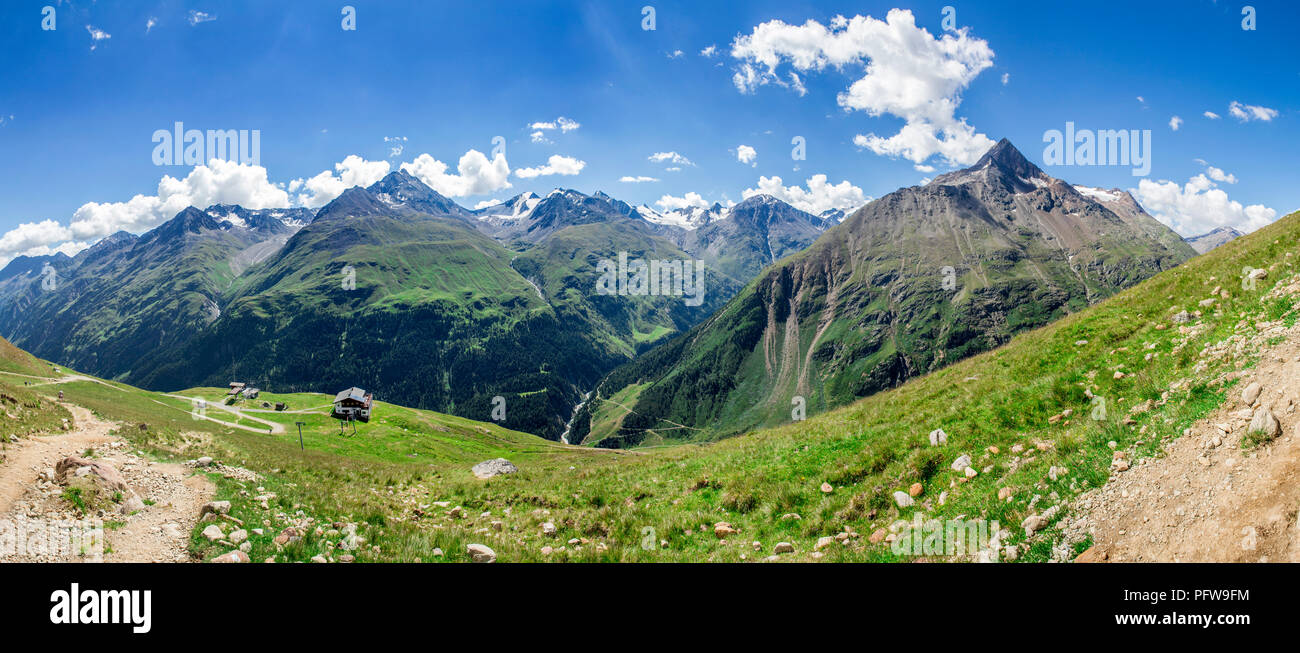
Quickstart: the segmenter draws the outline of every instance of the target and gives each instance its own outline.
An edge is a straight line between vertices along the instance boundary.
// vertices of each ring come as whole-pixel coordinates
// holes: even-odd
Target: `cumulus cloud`
[[[966,29],[937,38],[916,25],[911,11],[892,9],[884,21],[867,16],[836,17],[829,28],[814,20],[793,26],[776,19],[756,26],[750,34],[736,37],[730,55],[741,62],[732,78],[741,93],[754,93],[757,87],[772,83],[803,93],[803,82],[793,70],[784,76],[778,70],[785,61],[798,73],[818,72],[829,66],[841,70],[862,66],[861,76],[838,96],[838,104],[846,111],[864,111],[873,117],[886,114],[902,118],[906,124],[897,134],[884,138],[873,133],[857,135],[853,142],[880,155],[901,156],[919,165],[936,154],[953,166],[973,163],[995,143],[955,115],[961,93],[982,71],[992,66],[994,54],[986,41],[969,36]]]
[[[1168,124],[1173,131],[1178,131],[1184,121],[1179,116],[1175,115],[1176,116],[1172,116]]]
[[[696,165],[685,157],[672,150],[668,152],[656,152],[648,157],[649,161],[657,163],[670,163],[679,166],[677,169],[680,170],[680,166],[692,166]],[[673,168],[668,169],[673,171]]]
[[[681,197],[677,197],[666,194],[654,203],[663,210],[668,211],[685,209],[690,208],[708,208],[712,205],[702,197],[699,193],[693,192],[689,192]]]
[[[390,164],[386,161],[369,161],[355,155],[349,155],[342,161],[335,164],[333,171],[326,170],[309,179],[296,179],[289,183],[289,192],[298,193],[296,198],[299,204],[305,207],[314,209],[323,206],[336,198],[347,189],[356,186],[370,186],[381,179],[390,172]]]
[[[1229,114],[1242,122],[1246,122],[1254,120],[1269,122],[1278,116],[1279,112],[1274,109],[1266,107],[1254,105],[1246,105],[1234,100],[1229,107]]]
[[[237,204],[251,209],[282,208],[290,205],[288,192],[269,181],[266,169],[260,166],[213,159],[206,165],[195,166],[183,180],[164,175],[158,185],[157,194],[153,196],[137,195],[127,202],[107,203],[88,202],[76,210],[69,226],[73,237],[80,240],[100,238],[121,230],[137,232],[149,229],[173,217],[188,206],[205,207],[219,203]]]
[[[503,200],[499,199],[492,199],[488,200],[484,200],[479,202],[474,205],[473,209],[478,210],[498,205],[503,203]]]
[[[1237,177],[1212,166],[1207,166],[1206,172],[1193,176],[1183,186],[1169,180],[1153,181],[1144,179],[1139,182],[1139,188],[1129,190],[1143,207],[1157,219],[1185,237],[1202,234],[1219,227],[1233,227],[1244,232],[1253,231],[1272,222],[1278,215],[1274,209],[1259,204],[1244,206],[1239,202],[1230,200],[1226,192],[1218,187],[1218,183],[1236,184]]]
[[[657,178],[646,176],[623,176],[618,180],[623,183],[641,183],[656,182],[661,181]]]
[[[66,226],[52,220],[22,224],[0,236],[0,258],[6,261],[17,255],[38,255],[61,251],[72,254],[98,239],[119,231],[141,232],[161,224],[189,206],[205,207],[219,203],[237,204],[253,209],[289,207],[288,192],[268,181],[267,172],[263,167],[213,159],[208,164],[196,166],[183,180],[164,175],[159,182],[156,195],[137,195],[125,202],[87,202],[77,209]]]
[[[559,175],[571,176],[579,174],[586,164],[585,162],[572,157],[553,155],[548,158],[547,164],[543,166],[517,169],[514,174],[521,178],[533,178],[542,176]]]
[[[410,163],[403,163],[399,168],[418,178],[427,185],[444,196],[455,197],[485,194],[512,187],[508,180],[510,169],[503,153],[497,153],[491,161],[481,152],[471,149],[458,160],[457,174],[448,174],[448,165],[425,153],[419,156]]]
[[[1001,83],[1005,86],[1009,84],[1009,80],[1010,78],[1009,73],[1004,73],[1001,78]]]
[[[738,162],[756,165],[755,161],[757,156],[755,148],[743,144],[738,146],[736,152]]]
[[[715,56],[717,52],[717,48],[716,45],[710,45],[699,52],[700,56],[711,58]]]
[[[1214,120],[1219,119],[1220,115],[1211,111],[1206,110],[1203,114],[1203,116],[1209,119]]]
[[[756,188],[745,189],[741,195],[746,199],[755,195],[764,194],[778,198],[803,211],[817,215],[831,209],[842,209],[848,211],[861,207],[869,200],[860,189],[846,180],[834,185],[828,183],[826,174],[816,174],[806,180],[806,188],[798,186],[784,186],[781,176],[760,177]]]

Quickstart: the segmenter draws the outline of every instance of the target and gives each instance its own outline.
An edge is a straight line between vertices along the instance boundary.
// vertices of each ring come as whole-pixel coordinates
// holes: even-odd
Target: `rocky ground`
[[[1161,456],[1129,463],[1118,451],[1108,484],[1076,499],[1073,512],[1080,516],[1067,526],[1067,539],[1092,535],[1094,546],[1076,561],[1097,562],[1300,562],[1300,417],[1300,325],[1288,328],[1279,323],[1262,323],[1251,337],[1238,335],[1200,352],[1201,359],[1239,360],[1244,353],[1260,351],[1259,363],[1252,369],[1229,372],[1222,380],[1239,379],[1225,404],[1166,444]]]
[[[0,523],[7,523],[14,532],[27,532],[37,524],[80,519],[102,520],[104,527],[104,562],[177,562],[190,560],[187,543],[203,504],[209,500],[215,490],[210,481],[181,465],[154,462],[129,449],[128,443],[110,433],[116,425],[99,419],[82,407],[66,405],[74,413],[76,427],[66,433],[26,439],[8,445],[6,462],[0,465]],[[121,501],[82,515],[64,495],[70,479],[93,476],[102,481],[102,476],[122,485]],[[78,553],[33,555],[0,546],[0,561],[35,562],[87,560]],[[98,471],[80,463],[65,462],[71,457],[96,465]]]

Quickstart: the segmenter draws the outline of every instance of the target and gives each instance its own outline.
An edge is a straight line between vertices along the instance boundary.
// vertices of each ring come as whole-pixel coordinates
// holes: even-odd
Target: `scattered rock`
[[[729,536],[738,533],[738,530],[732,527],[732,525],[726,522],[717,522],[714,526],[714,534],[719,539],[724,539]]]
[[[971,459],[969,455],[964,454],[957,458],[951,465],[951,469],[960,472],[970,467],[971,463]]]
[[[789,542],[780,542],[775,545],[773,552],[776,554],[794,553],[795,550],[793,545]]]
[[[1171,318],[1171,322],[1178,324],[1183,324],[1191,322],[1193,318],[1187,311],[1183,310],[1176,314]]]
[[[247,540],[249,536],[247,531],[243,529],[239,529],[229,534],[228,540],[233,544],[237,545],[241,544]]]
[[[212,560],[213,563],[250,563],[250,558],[245,552],[238,550],[234,550],[217,557]]]
[[[833,492],[833,488],[828,482],[823,482],[820,487],[821,492],[829,494],[829,493]]]
[[[892,494],[894,499],[899,508],[906,508],[912,506],[914,503],[914,499],[907,493],[901,491],[897,491]]]
[[[929,441],[932,446],[940,446],[946,444],[948,436],[942,429],[936,429],[929,433]]]
[[[468,544],[467,551],[471,557],[472,561],[476,563],[492,563],[496,561],[497,555],[491,548],[481,544]]]
[[[922,484],[918,482],[913,484],[909,487],[908,494],[912,497],[916,497],[920,496],[923,492],[923,488]]]
[[[210,541],[216,541],[224,538],[225,536],[220,527],[215,524],[213,524],[206,527],[202,532],[203,537],[204,537]]]
[[[1000,488],[998,492],[998,501],[1004,501],[1014,495],[1014,491],[1012,488],[1003,486],[1005,487]]]
[[[830,536],[826,536],[818,539],[814,547],[814,551],[819,551],[824,548],[832,545],[836,543],[836,539]]]
[[[1242,400],[1245,405],[1252,407],[1260,395],[1263,387],[1257,382],[1252,382],[1242,391]]]
[[[1078,555],[1074,560],[1075,563],[1100,563],[1108,560],[1108,554],[1100,550],[1095,546],[1093,546]]]
[[[510,474],[518,472],[518,468],[508,460],[504,458],[497,458],[490,460],[481,462],[473,466],[471,470],[474,475],[480,479],[486,479],[505,474]]]
[[[1267,406],[1261,406],[1255,411],[1248,428],[1248,433],[1257,435],[1267,438],[1274,438],[1280,431],[1280,425],[1278,420]]]

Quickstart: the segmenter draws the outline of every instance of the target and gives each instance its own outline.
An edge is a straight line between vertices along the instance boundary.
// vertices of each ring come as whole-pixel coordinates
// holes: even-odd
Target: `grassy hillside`
[[[72,415],[31,384],[41,383],[49,377],[55,376],[54,367],[15,347],[5,339],[0,338],[0,419],[0,443],[0,447],[5,446],[10,436],[21,436],[53,432],[61,428],[63,419],[72,420]]]
[[[270,538],[289,523],[313,517],[317,523],[356,522],[368,541],[358,561],[467,561],[466,543],[487,543],[505,561],[740,561],[769,556],[776,542],[790,542],[796,551],[783,560],[809,560],[816,540],[843,532],[858,534],[821,552],[831,561],[906,560],[867,536],[913,516],[996,520],[1011,533],[1003,544],[1023,544],[1019,560],[1066,559],[1089,543],[1062,540],[1058,524],[1069,515],[1068,498],[1106,481],[1114,447],[1134,459],[1149,454],[1223,401],[1238,374],[1258,357],[1255,337],[1296,321],[1300,280],[1294,267],[1300,234],[1298,213],[1043,328],[1021,334],[1003,346],[816,418],[709,444],[612,451],[561,445],[489,425],[384,404],[355,437],[338,436],[337,425],[321,414],[247,413],[286,424],[304,420],[305,452],[300,452],[296,434],[257,434],[190,419],[187,402],[127,388],[87,383],[66,385],[70,398],[126,423],[149,422],[147,434],[130,428],[125,435],[162,456],[211,456],[262,475],[256,482],[218,478],[220,498],[232,500],[235,516],[267,533],[253,538],[252,559],[302,560],[329,550],[331,525],[278,553]],[[475,462],[504,455],[521,467],[519,473],[481,481],[468,471]],[[1058,506],[1045,528],[1028,540],[1018,527],[1023,519]],[[899,509],[891,495],[920,483],[916,505]],[[971,456],[977,475],[969,480],[949,466],[962,453]],[[287,396],[291,410],[324,405],[321,395]],[[1243,288],[1242,269],[1268,269],[1253,288]],[[937,427],[950,435],[946,446],[930,447],[926,435]],[[727,522],[739,532],[724,540],[713,535],[716,522]],[[1187,324],[1172,323],[1170,317],[1182,310],[1203,312]],[[223,552],[195,539],[195,549],[206,557]],[[1090,394],[1104,399],[1106,412],[1099,415]],[[544,522],[555,524],[555,537],[542,535]],[[274,492],[265,511],[256,496]],[[215,395],[220,389],[197,389],[188,394]]]

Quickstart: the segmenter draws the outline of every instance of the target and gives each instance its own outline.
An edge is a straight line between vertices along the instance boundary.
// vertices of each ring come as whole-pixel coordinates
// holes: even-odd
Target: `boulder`
[[[499,475],[510,474],[518,472],[518,468],[508,460],[504,458],[497,458],[490,460],[481,462],[473,466],[471,470],[474,475],[480,479],[488,479]]]
[[[104,462],[87,459],[76,456],[69,456],[59,461],[55,468],[55,480],[61,484],[66,484],[70,473],[76,477],[88,478],[107,493],[121,492],[129,495],[131,491],[116,469]]]
[[[1257,382],[1253,382],[1243,389],[1242,396],[1243,403],[1249,406],[1253,405],[1260,395],[1262,391],[1262,386]]]
[[[246,552],[235,550],[217,557],[212,560],[213,563],[249,563],[250,559]]]
[[[897,505],[900,509],[909,507],[914,504],[914,500],[908,493],[901,491],[897,491],[893,493],[893,497]]]
[[[971,466],[971,460],[970,455],[964,454],[957,458],[951,465],[952,470],[960,472]]]
[[[216,541],[224,538],[225,536],[220,527],[214,524],[213,524],[206,527],[202,532],[203,536],[210,541]]]
[[[715,536],[719,539],[724,539],[729,536],[738,533],[738,530],[733,527],[730,523],[724,522],[719,522],[714,525],[714,530]]]
[[[239,545],[245,542],[249,538],[248,532],[244,529],[238,529],[229,535],[228,539],[232,544]]]
[[[793,545],[789,542],[780,542],[775,545],[773,552],[776,554],[794,553],[795,550]]]
[[[201,509],[199,517],[201,518],[210,513],[216,515],[225,515],[230,513],[231,505],[229,501],[213,501],[204,504]]]
[[[1176,314],[1171,319],[1172,322],[1178,324],[1183,324],[1191,322],[1194,318],[1187,311],[1183,310]]]
[[[468,544],[467,551],[470,556],[472,561],[476,563],[492,563],[496,561],[497,555],[491,548],[481,544]]]
[[[946,444],[948,436],[942,429],[935,429],[929,433],[929,439],[931,446],[940,446]]]
[[[1274,438],[1280,431],[1280,425],[1278,420],[1267,406],[1260,406],[1254,413],[1248,428],[1248,433],[1259,435],[1268,438]]]
[[[829,536],[825,536],[818,539],[814,547],[814,551],[819,551],[824,548],[832,545],[836,543],[835,537]]]

